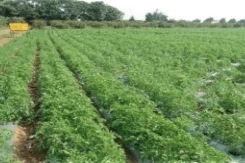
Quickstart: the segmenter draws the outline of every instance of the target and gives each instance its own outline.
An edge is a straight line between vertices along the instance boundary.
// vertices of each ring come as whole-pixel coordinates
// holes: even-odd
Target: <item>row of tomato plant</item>
[[[2,54],[3,58],[3,62],[0,63],[3,65],[4,69],[3,73],[0,76],[0,122],[8,122],[19,121],[23,120],[27,117],[31,117],[31,109],[32,103],[29,95],[28,88],[28,84],[32,79],[32,67],[33,59],[36,49],[36,42],[34,37],[25,38],[20,39],[26,43],[15,52],[15,46],[19,46],[18,45],[20,41],[14,41],[7,45],[3,47],[4,50]],[[4,51],[6,47],[14,50],[8,50]]]
[[[104,121],[93,106],[91,102],[74,77],[60,57],[52,43],[49,39],[47,34],[40,31],[36,31],[36,35],[38,35],[40,44],[40,63],[38,83],[41,95],[40,102],[40,120],[38,129],[36,135],[36,140],[43,151],[47,150],[47,160],[51,162],[71,162],[76,163],[85,162],[89,163],[96,162],[100,162],[104,163],[111,162],[116,162],[121,163],[126,162],[126,157],[122,148],[114,141],[115,137],[113,133],[104,125]]]
[[[108,126],[119,135],[124,143],[132,149],[141,160],[156,161],[199,161],[203,162],[223,160],[228,160],[227,156],[204,143],[199,139],[193,137],[177,126],[170,120],[162,116],[158,111],[155,104],[147,97],[140,94],[121,83],[110,74],[97,68],[96,66],[86,55],[94,52],[87,49],[79,49],[78,45],[70,40],[61,39],[57,33],[49,33],[58,50],[65,59],[69,66],[80,76],[80,80],[85,83],[86,89],[92,96],[93,101],[101,107],[101,111],[106,118]]]
[[[194,136],[198,137],[207,135],[211,145],[213,145],[213,139],[228,146],[227,152],[237,155],[244,155],[244,129],[242,129],[243,123],[240,117],[244,113],[243,106],[244,106],[243,97],[244,92],[241,86],[233,83],[234,81],[233,76],[242,75],[241,68],[237,69],[231,65],[234,61],[234,58],[241,58],[242,52],[238,41],[244,39],[236,35],[233,39],[231,34],[227,36],[225,41],[219,39],[222,33],[216,31],[211,35],[206,31],[206,36],[196,33],[187,34],[186,31],[177,31],[179,35],[177,37],[184,35],[180,48],[168,50],[164,44],[170,44],[158,36],[155,42],[148,36],[142,35],[141,38],[136,39],[133,34],[124,36],[119,34],[126,32],[124,31],[115,33],[106,31],[100,31],[100,36],[90,33],[80,31],[80,35],[73,35],[72,31],[68,34],[60,35],[68,42],[73,42],[74,47],[84,51],[84,54],[95,63],[95,65],[110,73],[124,83],[140,90],[139,93],[143,93],[149,95],[152,101],[156,102],[165,115],[171,119],[180,126],[182,126]],[[200,78],[214,81],[214,83],[198,84]],[[179,41],[170,33],[167,38],[172,38],[173,45]],[[202,43],[202,53],[195,48]],[[223,57],[220,61],[221,51],[223,52]],[[130,37],[135,39],[125,39],[125,37]],[[161,35],[166,33],[158,31]],[[206,62],[211,59],[211,63]],[[225,91],[224,88],[230,88]],[[140,46],[142,44],[148,46]],[[208,47],[212,47],[211,51]],[[233,51],[231,56],[230,51]],[[221,50],[226,48],[228,50]]]
[[[31,120],[32,114],[31,108],[32,104],[32,101],[29,95],[28,88],[28,84],[32,78],[31,74],[32,70],[32,62],[35,51],[35,38],[31,37],[27,38],[28,37],[23,36],[23,38],[16,38],[12,40],[7,44],[0,48],[0,134],[0,162],[4,163],[17,162],[13,157],[13,153],[14,149],[13,144],[14,129],[16,128],[16,123],[22,121],[27,121]]]

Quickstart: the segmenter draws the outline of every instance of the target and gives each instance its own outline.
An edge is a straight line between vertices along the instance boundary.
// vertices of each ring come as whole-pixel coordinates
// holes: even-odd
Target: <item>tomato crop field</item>
[[[151,163],[180,162],[216,163],[245,162],[245,31],[241,29],[176,29],[127,29],[35,30],[14,39],[0,48],[0,130],[1,134],[0,161],[4,163],[15,162],[33,162],[70,163]]]

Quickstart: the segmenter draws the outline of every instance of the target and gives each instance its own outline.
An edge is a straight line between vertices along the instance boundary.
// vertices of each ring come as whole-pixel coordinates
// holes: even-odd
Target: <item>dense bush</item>
[[[8,25],[7,24],[7,19],[4,17],[0,16],[0,27]]]
[[[40,29],[44,29],[45,26],[46,28],[47,24],[44,20],[34,20],[32,23],[32,27],[35,28]]]
[[[10,17],[12,18],[7,18],[7,23],[21,23],[26,22],[23,18],[19,17]]]
[[[51,21],[50,24],[51,26],[59,29],[66,29],[70,27],[70,26],[66,21],[54,20],[55,21]]]
[[[83,22],[79,21],[66,21],[66,23],[70,26],[68,27],[79,29],[85,28],[86,26],[87,25]]]
[[[7,17],[0,16],[0,27],[8,26],[9,23],[16,22],[26,22],[21,18],[15,17],[9,18],[5,18]]]
[[[141,21],[101,21],[100,22],[96,21],[70,21],[72,20],[67,21],[55,20],[50,22],[50,26],[56,28],[61,29],[76,28],[74,29],[93,28],[171,28],[175,27],[182,28],[241,28],[245,27],[245,23],[240,22],[234,23],[218,23],[202,22],[204,23],[198,22],[193,22],[184,20],[174,21],[153,21],[149,22]],[[39,23],[40,19],[39,21],[35,21],[33,22]],[[33,26],[37,28],[39,27],[35,25],[34,25]]]

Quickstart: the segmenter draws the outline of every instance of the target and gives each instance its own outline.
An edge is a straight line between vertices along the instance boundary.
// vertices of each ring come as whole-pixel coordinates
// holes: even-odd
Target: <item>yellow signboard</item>
[[[11,31],[28,31],[29,29],[29,24],[27,23],[10,23],[9,26]]]

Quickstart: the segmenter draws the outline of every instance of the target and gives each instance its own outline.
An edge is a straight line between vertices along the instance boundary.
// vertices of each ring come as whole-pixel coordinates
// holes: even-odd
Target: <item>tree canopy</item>
[[[200,19],[196,19],[191,22],[197,23],[201,23],[201,20]]]
[[[230,23],[236,23],[236,19],[233,18],[228,21]]]
[[[219,23],[226,23],[226,19],[224,18],[223,18],[219,20]]]
[[[119,10],[113,6],[107,5],[100,1],[98,2],[94,2],[88,3],[84,1],[72,0],[27,0],[29,1],[23,0],[1,0],[0,7],[0,15],[7,17],[23,17],[26,21],[30,21],[35,19],[52,20],[78,20],[105,21],[120,20],[124,14]]]
[[[155,12],[151,13],[147,13],[145,17],[145,21],[167,21],[167,16],[163,14],[163,13],[158,11],[157,9]]]
[[[129,19],[129,21],[135,21],[134,15],[133,17],[132,15]]]
[[[204,23],[211,23],[215,20],[214,19],[213,17],[210,17],[206,19],[205,18]]]

